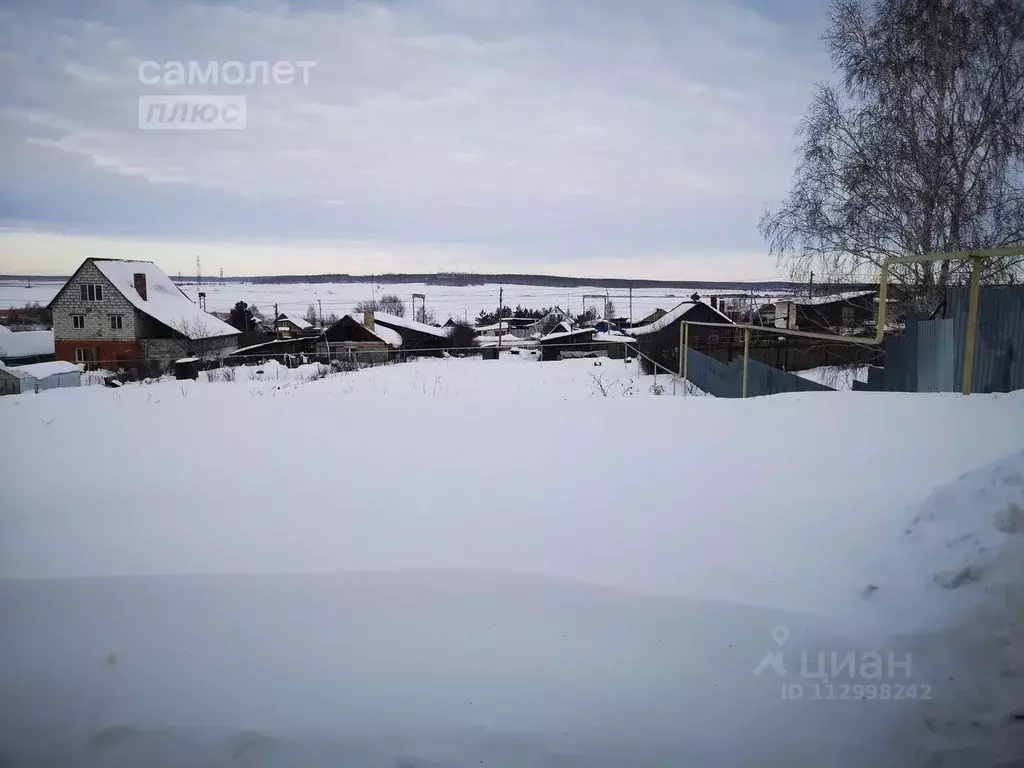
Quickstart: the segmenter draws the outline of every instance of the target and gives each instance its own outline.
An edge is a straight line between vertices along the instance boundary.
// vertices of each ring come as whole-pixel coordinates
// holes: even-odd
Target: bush
[[[468,350],[475,347],[474,342],[476,335],[474,328],[465,322],[457,322],[450,327],[448,337],[449,341],[448,348],[451,349]]]

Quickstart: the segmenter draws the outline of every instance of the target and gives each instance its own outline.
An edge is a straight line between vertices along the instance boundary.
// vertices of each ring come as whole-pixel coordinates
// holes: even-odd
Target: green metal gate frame
[[[828,334],[768,327],[744,323],[740,324],[688,321],[682,320],[680,327],[679,370],[681,377],[687,380],[688,368],[687,351],[689,344],[689,326],[743,329],[744,335],[742,398],[748,397],[748,368],[750,335],[752,331],[869,346],[880,346],[885,340],[885,327],[890,266],[915,263],[958,260],[971,260],[970,294],[967,321],[967,333],[961,389],[962,394],[971,395],[977,329],[978,307],[980,291],[981,263],[982,259],[1024,255],[1024,245],[995,249],[926,254],[885,260],[881,267],[875,337],[869,338],[858,338],[834,334]]]

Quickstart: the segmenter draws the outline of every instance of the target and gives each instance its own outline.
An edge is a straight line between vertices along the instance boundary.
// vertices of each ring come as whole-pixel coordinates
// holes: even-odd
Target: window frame
[[[123,326],[124,314],[109,314],[110,324],[110,329],[114,331],[118,331],[123,330]]]
[[[79,313],[71,313],[72,325],[74,330],[85,330],[85,314]]]
[[[80,286],[80,300],[84,302],[103,302],[103,285],[99,283],[82,283]]]

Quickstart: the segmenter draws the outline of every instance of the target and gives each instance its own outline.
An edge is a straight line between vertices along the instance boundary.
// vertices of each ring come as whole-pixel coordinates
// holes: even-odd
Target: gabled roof
[[[381,342],[394,348],[398,348],[402,346],[403,340],[401,336],[397,331],[382,325],[377,325],[376,320],[372,330],[365,325],[363,318],[365,316],[358,316],[354,314],[345,314],[333,325],[324,331],[324,336],[329,333],[331,329],[337,325],[346,321],[350,321]],[[379,313],[374,313],[375,317]]]
[[[375,324],[382,323],[389,326],[393,326],[410,330],[443,339],[449,339],[449,334],[448,330],[444,328],[440,328],[383,312],[374,312],[374,320]]]
[[[722,313],[704,302],[688,300],[681,303],[654,322],[641,326],[628,329],[630,334],[634,336],[645,335],[658,332],[670,326],[698,307],[704,307],[716,315],[722,322],[731,324],[732,320]]]
[[[592,336],[598,333],[596,328],[592,328],[579,329],[566,332],[556,332],[550,333],[539,340],[541,344],[573,337]]]
[[[63,292],[86,263],[92,262],[122,296],[141,312],[191,340],[239,335],[240,331],[200,309],[184,292],[180,290],[158,266],[149,261],[121,260],[89,258],[81,265],[48,305],[52,307],[53,303]],[[138,273],[145,275],[147,299],[143,299],[134,286],[134,275]]]
[[[281,313],[276,322],[286,321],[290,322],[301,330],[306,330],[310,329],[314,326],[304,319]]]

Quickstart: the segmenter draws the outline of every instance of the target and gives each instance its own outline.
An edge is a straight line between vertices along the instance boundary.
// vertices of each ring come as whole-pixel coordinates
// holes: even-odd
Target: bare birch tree
[[[841,0],[832,6],[825,44],[842,78],[841,85],[820,84],[798,129],[798,161],[791,188],[781,208],[764,213],[760,227],[780,265],[787,266],[793,278],[803,282],[811,271],[828,282],[852,282],[877,278],[879,265],[888,257],[999,247],[1024,243],[1024,0],[874,0]],[[969,266],[963,261],[911,264],[894,271],[894,279],[927,291],[964,281]],[[1020,258],[984,261],[984,279],[996,282],[1018,273]]]

